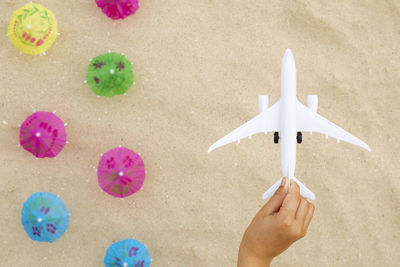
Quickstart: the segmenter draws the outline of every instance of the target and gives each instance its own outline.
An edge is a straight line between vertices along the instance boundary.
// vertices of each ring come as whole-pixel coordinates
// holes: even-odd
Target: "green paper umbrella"
[[[129,88],[133,84],[134,78],[132,67],[132,63],[126,59],[126,58],[123,54],[119,54],[112,52],[110,52],[96,57],[91,60],[86,77],[86,81],[92,91],[100,96],[110,97],[119,94],[124,94]]]

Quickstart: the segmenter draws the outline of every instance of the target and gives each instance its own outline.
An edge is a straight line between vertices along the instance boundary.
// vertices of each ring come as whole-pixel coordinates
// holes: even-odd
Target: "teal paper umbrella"
[[[108,249],[105,256],[104,261],[106,267],[150,267],[151,259],[148,251],[144,244],[134,239],[129,239],[113,243]]]
[[[23,205],[22,212],[22,217],[21,221],[24,228],[27,233],[32,240],[43,242],[52,242],[60,238],[67,229],[69,224],[69,219],[70,215],[63,201],[55,194],[44,192],[38,192],[31,195]]]
[[[132,63],[126,59],[126,58],[123,54],[119,54],[112,52],[110,52],[96,57],[91,60],[87,72],[86,81],[92,91],[98,95],[109,97],[120,94],[124,94],[134,82],[134,77],[132,67]]]

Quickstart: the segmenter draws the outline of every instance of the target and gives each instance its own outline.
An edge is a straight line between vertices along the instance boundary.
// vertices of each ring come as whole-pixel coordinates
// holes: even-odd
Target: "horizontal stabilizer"
[[[294,177],[290,178],[291,179],[292,179],[299,185],[300,189],[300,195],[302,195],[302,196],[312,200],[315,200],[315,194],[310,190],[303,184],[297,179]],[[263,199],[264,200],[273,196],[276,191],[280,186],[282,181],[282,178],[281,178],[274,184],[264,193],[262,197]]]

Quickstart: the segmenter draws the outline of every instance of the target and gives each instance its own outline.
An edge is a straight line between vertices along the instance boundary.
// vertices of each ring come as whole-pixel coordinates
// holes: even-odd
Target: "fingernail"
[[[287,191],[288,189],[288,180],[285,176],[284,178],[282,178],[281,186],[283,186],[284,187],[284,191]]]
[[[291,190],[289,191],[293,191],[294,185],[294,181],[292,178],[290,181],[290,188]]]
[[[284,189],[287,193],[289,189],[290,184],[289,186],[289,182],[290,180],[286,177],[283,179],[285,180]]]
[[[294,190],[295,185],[296,186],[298,187],[297,183],[292,179],[290,179],[290,188],[293,188],[292,190]]]

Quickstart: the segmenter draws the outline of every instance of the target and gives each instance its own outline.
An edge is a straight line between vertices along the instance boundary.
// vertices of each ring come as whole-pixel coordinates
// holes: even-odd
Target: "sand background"
[[[319,113],[365,141],[373,149],[370,153],[360,148],[315,134],[303,134],[303,144],[298,146],[296,176],[317,195],[315,214],[307,236],[274,260],[274,266],[398,266],[400,261],[399,161],[400,137],[399,117],[400,113],[400,1],[260,1],[216,0],[202,1],[142,1],[138,13],[122,21],[111,21],[90,1],[42,0],[38,1],[56,14],[60,35],[45,57],[21,55],[5,35],[12,12],[27,2],[2,0],[0,4],[0,121],[5,120],[8,124],[0,124],[0,209],[2,217],[0,224],[0,266],[102,266],[105,252],[111,242],[134,237],[147,245],[153,260],[152,266],[234,266],[241,237],[246,227],[262,204],[261,194],[281,176],[279,147],[273,143],[273,135],[256,135],[252,139],[229,145],[207,154],[208,147],[218,139],[257,114],[257,96],[268,93],[272,104],[280,97],[280,70],[283,53],[288,46],[293,50],[297,66],[297,94],[304,104],[309,93],[319,95]],[[148,172],[143,190],[122,201],[100,192],[95,171],[100,154],[120,144],[142,154]],[[23,202],[35,191],[49,191],[60,195],[71,212],[69,231],[53,244],[43,244],[29,240],[20,222],[20,212]],[[18,126],[35,109],[56,112],[66,123],[69,143],[56,159],[38,160],[18,146]],[[109,51],[124,52],[133,63],[136,82],[125,97],[99,98],[83,83],[90,58]]]

